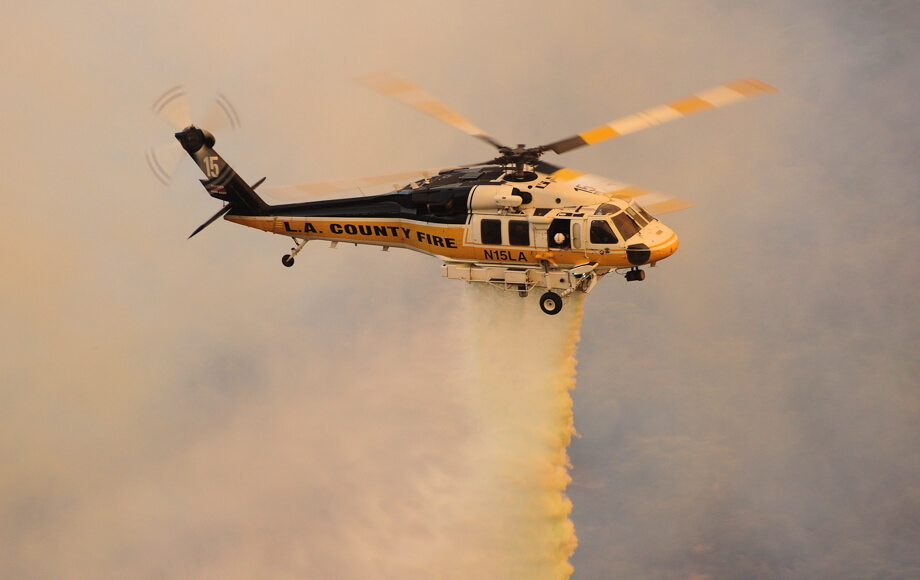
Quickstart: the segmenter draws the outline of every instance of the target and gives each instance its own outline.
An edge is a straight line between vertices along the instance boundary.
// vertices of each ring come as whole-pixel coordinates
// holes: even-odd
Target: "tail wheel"
[[[294,259],[291,255],[287,254],[282,257],[282,264],[287,267],[290,267],[294,265]]]
[[[557,294],[553,292],[545,292],[540,299],[540,306],[544,313],[550,315],[554,315],[561,311],[563,305],[562,298]]]

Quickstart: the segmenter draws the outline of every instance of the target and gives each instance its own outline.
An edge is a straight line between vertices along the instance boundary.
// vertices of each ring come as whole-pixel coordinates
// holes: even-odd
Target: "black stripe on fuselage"
[[[461,224],[467,221],[467,205],[472,186],[465,186],[442,188],[409,190],[373,196],[269,206],[255,215],[286,217],[383,218],[412,220],[434,223]],[[231,215],[254,215],[240,208],[231,212]]]

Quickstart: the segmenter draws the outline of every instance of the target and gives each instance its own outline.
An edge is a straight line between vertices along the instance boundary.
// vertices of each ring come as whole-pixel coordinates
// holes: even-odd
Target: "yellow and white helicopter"
[[[498,149],[498,156],[487,162],[430,172],[417,172],[297,186],[304,195],[325,194],[406,179],[420,178],[385,194],[275,205],[268,204],[254,191],[264,179],[250,186],[213,149],[215,141],[210,132],[185,121],[187,114],[175,114],[185,96],[181,87],[167,93],[154,104],[154,110],[181,128],[174,136],[207,177],[201,181],[209,194],[226,205],[192,233],[192,237],[218,218],[293,239],[296,246],[281,259],[285,266],[293,266],[295,257],[311,240],[341,242],[411,249],[440,258],[443,277],[493,285],[526,296],[532,289],[544,290],[539,304],[546,314],[557,314],[572,292],[590,292],[600,278],[613,271],[624,274],[627,282],[645,279],[644,265],[653,266],[678,250],[678,236],[651,214],[662,214],[688,207],[688,203],[626,184],[540,161],[545,152],[563,153],[776,90],[755,79],[738,80],[633,114],[548,145],[507,147],[409,81],[387,72],[362,79],[363,84],[444,122]],[[234,125],[237,117],[229,102],[219,96],[218,109]],[[166,182],[169,172],[163,170],[156,153],[147,154],[153,171]]]

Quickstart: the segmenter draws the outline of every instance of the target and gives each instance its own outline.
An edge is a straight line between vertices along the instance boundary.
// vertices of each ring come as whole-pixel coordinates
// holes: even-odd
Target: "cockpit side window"
[[[590,230],[590,241],[594,244],[615,244],[619,242],[609,223],[606,219],[595,219],[591,221]]]
[[[629,239],[639,232],[640,228],[626,212],[622,212],[613,216],[613,221],[620,233],[623,237],[624,241]]]

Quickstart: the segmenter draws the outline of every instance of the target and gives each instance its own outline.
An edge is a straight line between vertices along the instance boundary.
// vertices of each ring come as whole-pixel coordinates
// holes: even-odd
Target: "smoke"
[[[219,151],[251,182],[267,174],[270,185],[359,176],[482,160],[490,153],[483,145],[354,86],[349,79],[377,70],[395,70],[425,86],[493,135],[509,142],[543,143],[729,79],[752,76],[777,86],[779,94],[560,157],[565,165],[690,198],[698,207],[663,219],[682,237],[681,251],[637,285],[605,280],[588,298],[579,351],[579,389],[572,394],[581,437],[571,442],[573,515],[579,538],[573,578],[920,578],[920,461],[919,270],[911,253],[920,241],[918,109],[920,12],[912,1],[727,2],[723,0],[559,3],[512,1],[499,16],[488,3],[398,1],[361,3],[253,2],[234,7],[167,0],[154,4],[11,2],[0,26],[0,59],[9,82],[0,85],[0,124],[5,139],[0,301],[0,556],[5,576],[20,578],[416,578],[509,568],[532,560],[500,526],[522,529],[507,503],[522,496],[513,484],[479,414],[520,411],[488,399],[474,375],[488,356],[506,360],[498,372],[530,372],[542,359],[511,356],[539,338],[561,337],[572,302],[556,318],[540,315],[532,298],[502,297],[507,327],[538,323],[515,340],[499,341],[473,289],[439,280],[431,258],[406,253],[308,247],[291,270],[277,263],[289,244],[218,223],[189,243],[185,236],[216,210],[187,164],[166,191],[150,177],[141,152],[170,136],[147,109],[162,90],[184,81],[200,111],[217,90],[231,97],[244,120],[241,131],[217,136]],[[510,548],[490,569],[496,545]]]
[[[345,258],[383,283],[376,297],[388,309],[366,302],[362,293],[343,294],[338,287],[316,284],[306,298],[286,297],[278,315],[273,306],[221,316],[210,292],[219,287],[225,301],[243,303],[260,292],[238,280],[231,267],[209,279],[213,289],[171,285],[156,293],[155,312],[170,313],[171,324],[158,325],[126,295],[99,305],[88,296],[77,318],[73,301],[32,305],[23,296],[5,295],[33,325],[17,333],[3,377],[8,390],[2,432],[7,469],[0,484],[0,557],[10,577],[24,578],[248,578],[267,575],[276,578],[567,578],[574,537],[564,490],[568,481],[565,448],[573,432],[570,397],[581,302],[573,298],[555,318],[542,314],[533,296],[526,300],[494,290],[447,283],[432,297],[412,287],[432,266],[430,259],[410,254],[385,253],[388,263],[375,265],[381,254],[362,248],[330,250],[308,247],[292,272],[295,290]],[[39,344],[56,363],[37,368],[25,355]],[[339,309],[324,316],[318,305],[331,302],[333,293]],[[162,335],[189,335],[187,340],[164,345]],[[338,283],[355,285],[356,274],[343,274]],[[331,327],[349,341],[327,340]],[[62,319],[83,322],[53,331]],[[102,317],[114,309],[119,319]]]

